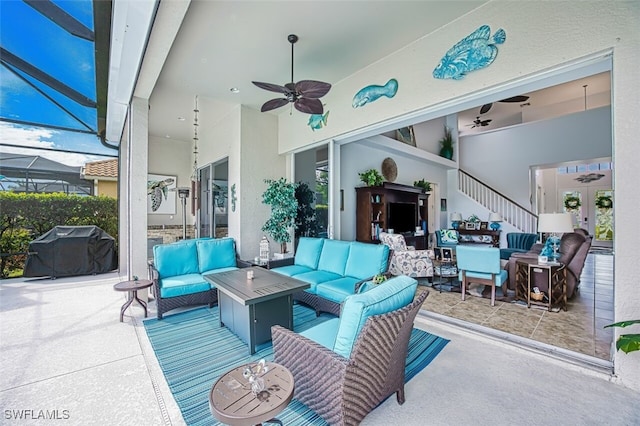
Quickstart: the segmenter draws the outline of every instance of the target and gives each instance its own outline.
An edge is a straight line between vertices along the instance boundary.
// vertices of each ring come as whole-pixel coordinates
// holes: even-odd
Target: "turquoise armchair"
[[[404,403],[405,367],[409,341],[415,318],[429,291],[422,291],[416,298],[417,280],[404,276],[396,276],[362,293],[348,296],[344,301],[342,315],[307,329],[299,334],[279,326],[272,326],[274,361],[290,370],[295,380],[295,398],[313,410],[330,425],[358,425],[367,414],[395,392],[399,404]]]
[[[465,301],[465,296],[467,284],[472,282],[491,286],[491,306],[495,306],[495,297],[496,287],[499,286],[503,289],[503,294],[506,294],[506,283],[508,275],[506,270],[501,269],[500,260],[500,250],[495,247],[489,247],[477,245],[461,245],[456,250],[457,265],[459,272],[459,278],[462,283],[462,300]]]
[[[513,253],[525,253],[529,251],[533,246],[536,242],[538,238],[537,234],[516,232],[517,233],[507,233],[506,237],[507,241],[507,248],[500,249],[500,258],[504,260],[508,260]]]

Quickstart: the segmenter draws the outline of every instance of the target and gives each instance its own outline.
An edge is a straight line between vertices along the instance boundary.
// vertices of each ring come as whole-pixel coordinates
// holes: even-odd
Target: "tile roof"
[[[83,176],[118,178],[118,159],[110,159],[108,160],[103,160],[94,162],[90,162],[85,164],[83,170]]]

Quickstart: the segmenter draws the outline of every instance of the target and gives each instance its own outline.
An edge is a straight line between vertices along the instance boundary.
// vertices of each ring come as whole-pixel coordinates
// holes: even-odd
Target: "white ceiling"
[[[176,39],[150,98],[149,128],[152,135],[187,141],[193,138],[194,95],[208,98],[207,107],[223,111],[230,104],[242,104],[258,109],[263,103],[278,95],[255,87],[250,81],[255,80],[283,85],[290,81],[291,48],[286,36],[297,34],[300,40],[295,44],[294,77],[296,81],[307,79],[319,80],[334,84],[484,4],[486,0],[456,1],[303,1],[212,1],[192,0]],[[241,92],[235,95],[229,91],[236,86]],[[272,112],[276,114],[289,110],[284,107]]]
[[[199,95],[201,114],[209,119],[240,104],[259,109],[262,104],[279,95],[255,87],[250,81],[254,80],[284,85],[290,81],[291,46],[287,39],[288,34],[297,34],[300,40],[295,44],[294,81],[310,79],[336,83],[486,3],[482,0],[460,1],[305,1],[236,1],[192,0],[150,98],[149,129],[151,135],[190,142],[193,138],[194,98]],[[588,84],[588,94],[605,93],[602,97],[609,99],[610,79],[608,73],[529,94],[528,106],[496,102],[481,119],[493,119],[489,126],[471,129],[470,125],[479,113],[479,107],[459,113],[459,127],[462,134],[484,131],[543,117],[555,112],[552,104],[569,104],[584,97],[584,84]],[[269,112],[275,115],[289,110],[288,106]],[[239,88],[239,94],[230,93],[231,87]]]

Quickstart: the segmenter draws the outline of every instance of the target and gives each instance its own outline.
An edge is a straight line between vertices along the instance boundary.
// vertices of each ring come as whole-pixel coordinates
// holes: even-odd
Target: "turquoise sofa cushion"
[[[351,243],[346,241],[334,240],[325,240],[323,246],[317,269],[319,270],[331,272],[341,276],[345,275],[345,270],[347,261],[349,254]]]
[[[294,278],[305,282],[310,284],[310,288],[305,290],[314,294],[316,293],[316,288],[317,284],[338,279],[343,277],[337,274],[325,271],[311,271],[303,274],[295,275]]]
[[[367,319],[371,316],[387,313],[403,307],[413,301],[417,287],[417,280],[401,275],[392,278],[377,286],[363,293],[350,295],[345,299],[340,317],[340,322],[333,351],[348,359],[359,334]]]
[[[285,275],[291,277],[302,274],[308,272],[315,271],[315,269],[304,266],[298,265],[290,265],[271,269],[271,271]]]
[[[377,274],[386,272],[388,263],[389,249],[388,245],[378,244],[379,245],[356,242],[351,242],[350,250],[345,269],[345,275],[361,279],[370,278]]]
[[[198,258],[199,272],[208,271],[221,268],[230,267],[236,267],[236,256],[234,238],[220,238],[218,239],[208,239],[196,240]]]
[[[306,267],[310,269],[318,269],[318,264],[324,243],[324,239],[318,238],[301,237],[299,240],[295,255],[295,265]]]
[[[467,281],[473,282],[473,278],[479,279],[490,280],[492,275],[489,273],[484,273],[468,271],[466,273]],[[502,270],[494,276],[494,282],[497,287],[500,287],[506,280],[508,276],[508,272],[506,270]],[[462,271],[459,274],[459,279],[462,280]]]
[[[210,290],[211,288],[210,284],[204,280],[202,276],[198,273],[194,273],[188,274],[163,278],[159,280],[160,294],[162,298],[167,298],[186,295]]]
[[[198,259],[195,240],[189,240],[168,244],[155,245],[153,249],[154,255],[154,265],[158,272],[160,278],[185,275],[190,274],[197,274],[200,272],[198,264]]]
[[[334,344],[340,321],[340,318],[336,317],[323,322],[299,333],[301,335],[333,351]]]
[[[345,277],[334,280],[317,284],[316,289],[316,295],[337,303],[341,303],[345,300],[347,296],[354,294],[355,290],[355,286],[359,279],[351,277]]]
[[[224,272],[231,271],[239,269],[238,267],[225,267],[223,268],[213,269],[211,270],[202,272],[202,274],[203,276],[213,274]]]

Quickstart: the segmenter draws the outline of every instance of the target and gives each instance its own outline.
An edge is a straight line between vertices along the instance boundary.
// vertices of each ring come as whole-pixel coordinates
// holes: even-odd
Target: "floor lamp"
[[[544,213],[538,215],[538,233],[548,233],[552,234],[548,237],[553,245],[553,253],[550,260],[552,262],[558,262],[559,255],[558,252],[558,244],[560,240],[559,234],[573,232],[573,227],[570,213]]]
[[[183,232],[183,240],[186,240],[186,209],[187,199],[189,195],[189,188],[183,187],[179,187],[181,188],[177,188],[178,195],[181,201],[182,207]]]

